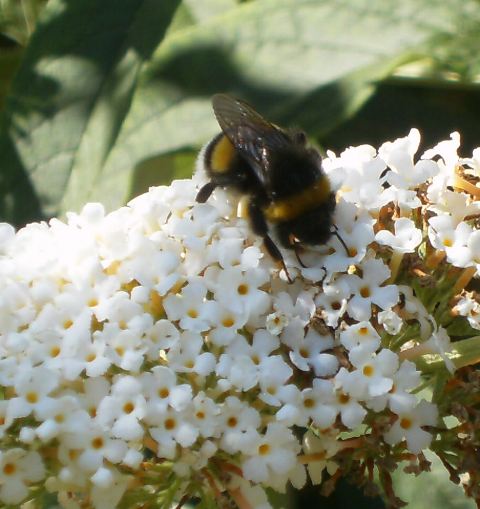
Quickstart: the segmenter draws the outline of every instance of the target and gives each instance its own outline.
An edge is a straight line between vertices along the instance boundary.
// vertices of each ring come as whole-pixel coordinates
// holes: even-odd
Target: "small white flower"
[[[45,469],[40,454],[35,451],[29,451],[19,448],[15,448],[0,451],[0,499],[4,504],[13,505],[18,505],[28,496],[28,484],[32,482],[37,482],[43,479],[45,475]]]
[[[7,420],[28,416],[32,411],[35,412],[41,408],[49,399],[49,394],[58,387],[59,379],[55,372],[42,367],[28,369],[24,369],[20,370],[15,378],[15,383],[14,387],[17,397],[10,398],[7,413]]]
[[[254,432],[261,425],[261,418],[259,412],[233,395],[226,398],[218,421],[222,422],[221,428],[223,432],[220,444],[222,448],[229,453],[233,453],[244,450]]]
[[[87,427],[85,427],[82,433],[68,433],[63,436],[63,443],[67,449],[73,449],[77,450],[75,456],[77,458],[76,463],[83,471],[92,473],[102,466],[105,459],[115,464],[121,462],[125,455],[128,449],[126,443],[122,440],[112,438],[109,432],[105,430],[92,420]]]
[[[459,161],[457,151],[460,145],[460,137],[459,133],[455,132],[450,134],[450,140],[446,140],[439,143],[433,148],[428,150],[423,154],[422,159],[432,159],[437,155],[442,156],[437,164],[439,171],[433,178],[428,190],[428,197],[432,203],[439,203],[442,199],[442,193],[446,190],[447,186],[452,186],[454,181],[454,177],[457,165]]]
[[[236,339],[226,348],[225,353],[221,355],[216,370],[217,375],[225,378],[235,386],[244,390],[250,389],[257,384],[262,373],[267,371],[265,363],[276,362],[271,360],[270,354],[279,347],[279,342],[277,338],[264,329],[260,329],[255,332],[251,345],[249,344],[243,336],[237,335]],[[279,356],[275,356],[280,360],[279,364],[282,368],[284,363]]]
[[[235,493],[238,491],[241,495],[241,499],[246,501],[249,505],[247,506],[257,509],[273,509],[269,502],[267,495],[264,490],[260,485],[253,485],[241,477],[234,476],[229,486],[229,491]]]
[[[258,381],[261,391],[258,397],[266,403],[273,406],[280,406],[282,399],[282,389],[293,374],[293,369],[278,355],[266,357],[259,366]]]
[[[246,458],[242,464],[242,469],[245,479],[260,483],[267,485],[279,485],[284,487],[290,472],[296,468],[296,457],[300,449],[300,447],[292,432],[287,428],[277,423],[270,423],[267,428],[265,435],[258,434],[256,439],[251,445],[249,449],[245,451]]]
[[[244,312],[234,312],[229,309],[219,305],[212,309],[210,317],[212,322],[213,329],[209,333],[209,339],[215,346],[224,346],[230,344],[236,336],[238,330],[243,328],[248,318],[248,313]]]
[[[466,172],[480,178],[480,148],[475,148],[472,153],[472,158],[461,158],[460,163],[469,167],[471,169]]]
[[[98,406],[96,418],[97,422],[106,428],[110,428],[113,436],[125,440],[139,440],[144,436],[144,431],[140,421],[145,417],[147,410],[147,404],[145,398],[142,393],[142,384],[138,379],[132,376],[123,376],[116,379],[111,387],[111,395],[104,397]]]
[[[326,171],[332,181],[341,180],[341,186],[338,192],[345,200],[356,204],[367,210],[374,209],[378,209],[385,204],[381,198],[383,189],[382,185],[385,180],[385,176],[382,176],[386,167],[385,162],[376,155],[376,150],[372,147],[368,145],[362,145],[358,147],[351,147],[342,152],[339,158],[333,161],[332,160],[333,153],[329,152],[329,164],[325,164]]]
[[[386,265],[380,260],[376,259],[368,259],[361,264],[362,272],[362,277],[355,275],[342,276],[350,286],[353,296],[348,303],[347,308],[349,315],[353,318],[360,321],[369,319],[371,315],[371,307],[373,303],[381,309],[388,309],[398,302],[399,295],[397,287],[394,285],[380,286],[390,275],[390,271]]]
[[[314,425],[321,429],[329,428],[335,421],[337,414],[337,410],[333,404],[335,393],[334,384],[332,381],[315,378],[313,381],[312,388],[304,389],[301,394],[303,402],[303,413],[311,419]]]
[[[432,334],[430,338],[425,342],[422,345],[423,348],[427,349],[427,352],[439,354],[442,358],[446,366],[450,373],[454,373],[456,368],[452,360],[448,357],[447,352],[451,352],[451,341],[449,336],[446,330],[442,327],[438,327]]]
[[[129,476],[122,475],[117,471],[113,469],[103,468],[92,477],[92,482],[93,484],[91,492],[92,502],[95,508],[96,509],[108,509],[114,507],[116,507],[121,500],[125,492],[128,488],[128,484],[130,480]]]
[[[362,322],[349,326],[340,332],[340,343],[349,350],[359,347],[363,347],[372,352],[377,350],[380,346],[381,340],[379,335],[370,322],[362,321]]]
[[[266,329],[273,335],[279,335],[288,324],[289,323],[288,318],[286,315],[278,311],[269,314],[266,319]]]
[[[219,272],[214,292],[216,300],[225,307],[237,311],[241,311],[245,310],[249,313],[258,315],[263,313],[267,310],[270,303],[270,298],[268,294],[259,288],[268,280],[268,274],[266,270],[262,269],[251,269],[247,273],[236,267]]]
[[[149,328],[145,331],[143,341],[147,343],[148,347],[147,348],[146,354],[150,360],[154,361],[158,360],[160,350],[167,350],[175,345],[179,339],[180,334],[178,330],[171,321],[165,319],[161,319],[157,321]]]
[[[49,399],[40,407],[36,411],[38,418],[42,423],[35,430],[37,436],[44,442],[52,439],[62,433],[80,433],[89,422],[90,418],[87,412],[81,408],[81,403],[79,399],[71,395],[65,395],[65,396]]]
[[[308,332],[302,340],[293,345],[289,355],[290,359],[294,365],[303,371],[309,371],[312,367],[316,376],[324,377],[335,374],[338,369],[338,360],[335,355],[323,352],[332,348],[334,343],[331,334],[321,335],[312,328],[309,328]]]
[[[438,418],[438,410],[437,406],[424,400],[422,400],[415,408],[398,414],[398,418],[389,430],[384,434],[384,438],[387,443],[394,445],[404,439],[406,440],[408,449],[415,454],[417,454],[430,445],[432,438],[432,434],[422,429],[422,426],[435,426]]]
[[[157,415],[155,419],[150,419],[155,425],[149,428],[149,432],[152,437],[158,444],[157,455],[162,458],[166,458],[170,459],[174,458],[177,444],[183,447],[191,447],[198,437],[199,431],[193,424],[188,421],[186,412],[178,412],[168,407],[165,411]]]
[[[346,311],[348,299],[351,294],[351,290],[346,280],[339,279],[323,286],[323,292],[318,295],[315,299],[315,304],[321,309],[322,317],[327,325],[330,327],[337,327],[338,323],[340,319]]]
[[[470,250],[466,245],[473,231],[471,226],[463,221],[454,226],[453,217],[445,215],[433,217],[429,219],[429,226],[428,233],[430,241],[433,247],[445,251],[447,255],[447,260],[454,265],[460,267],[466,267],[472,264],[472,254]]]
[[[383,326],[384,330],[391,335],[395,335],[399,333],[403,325],[403,321],[397,313],[390,309],[391,310],[380,311],[378,314],[378,320],[379,324]]]
[[[417,229],[413,221],[407,218],[400,218],[395,221],[394,225],[395,233],[393,234],[387,230],[381,230],[376,234],[375,239],[378,243],[389,246],[395,251],[402,253],[413,253],[422,240],[422,234],[421,230]]]
[[[419,185],[435,175],[439,172],[438,166],[434,161],[428,160],[421,160],[414,164],[413,159],[420,142],[420,132],[416,129],[411,129],[407,137],[398,139],[393,142],[387,142],[382,145],[379,150],[379,156],[384,160],[391,170],[387,175],[387,181],[393,186],[400,189],[410,189]]]
[[[141,375],[141,381],[145,395],[148,401],[147,416],[154,415],[163,412],[168,405],[178,411],[184,410],[188,405],[192,398],[192,387],[187,384],[177,384],[177,377],[175,372],[167,366],[154,366],[152,370]]]
[[[467,317],[468,320],[471,327],[478,330],[480,329],[480,303],[467,293],[463,298],[459,300],[455,307],[456,311],[461,315]]]
[[[356,369],[349,372],[343,367],[335,377],[337,386],[342,388],[346,392],[352,396],[359,399],[367,399],[385,394],[390,391],[393,385],[393,381],[392,377],[398,368],[398,355],[387,349],[380,350],[378,354],[374,354],[371,350],[366,347],[357,347],[350,352],[350,360]]]
[[[354,204],[340,201],[336,208],[336,223],[339,235],[348,248],[346,252],[344,245],[336,235],[329,241],[335,250],[336,255],[325,258],[323,262],[328,274],[335,272],[343,272],[347,270],[350,265],[356,264],[362,261],[366,255],[368,246],[375,238],[373,227],[374,220],[364,211],[360,211]]]
[[[203,351],[204,342],[200,334],[190,331],[184,331],[181,335],[179,340],[175,347],[169,350],[167,357],[170,367],[177,372],[193,372],[205,376],[212,372],[215,368],[216,361],[214,356],[211,352]]]
[[[338,469],[338,464],[328,459],[335,455],[341,449],[335,433],[331,430],[321,430],[317,436],[310,430],[303,435],[303,449],[306,455],[316,456],[317,457],[307,464],[307,469],[311,480],[314,485],[322,484],[323,478],[323,473],[325,469],[329,475],[333,475]]]
[[[393,383],[392,387],[387,393],[373,398],[368,401],[368,406],[378,412],[382,410],[388,405],[391,410],[396,413],[407,411],[416,406],[417,402],[416,396],[409,391],[419,386],[421,379],[421,373],[416,369],[416,365],[412,362],[403,360],[398,371],[392,375]]]
[[[202,332],[210,329],[211,323],[212,307],[216,306],[215,302],[206,300],[207,287],[201,281],[192,281],[183,288],[181,294],[177,295],[169,295],[164,299],[163,304],[169,320],[175,321],[179,321],[179,326],[184,330],[196,332]]]
[[[350,429],[354,429],[362,423],[367,413],[366,409],[360,404],[358,400],[351,395],[341,389],[337,389],[336,394],[336,399],[332,403],[340,414],[341,422]],[[338,380],[335,384],[338,385]]]
[[[202,391],[194,397],[192,401],[192,408],[191,406],[192,415],[191,419],[193,424],[201,436],[206,437],[218,437],[220,433],[218,416],[219,416],[221,409],[211,398],[207,397],[203,391]]]

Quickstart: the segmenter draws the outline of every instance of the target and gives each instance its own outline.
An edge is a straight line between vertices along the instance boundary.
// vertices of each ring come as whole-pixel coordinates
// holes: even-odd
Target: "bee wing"
[[[268,173],[270,152],[291,144],[291,140],[286,133],[266,120],[247,103],[226,94],[215,94],[212,99],[212,104],[215,115],[223,133],[227,136],[234,146],[251,165],[260,182],[268,188],[269,184],[269,177]]]

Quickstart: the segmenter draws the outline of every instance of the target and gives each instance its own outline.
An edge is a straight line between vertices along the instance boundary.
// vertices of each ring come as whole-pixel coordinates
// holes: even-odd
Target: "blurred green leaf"
[[[358,112],[346,122],[340,125],[323,137],[321,141],[324,146],[338,153],[342,151],[348,146],[355,146],[367,143],[375,147],[380,146],[383,142],[406,136],[412,127],[418,128],[422,135],[419,153],[436,145],[439,141],[449,139],[452,132],[457,131],[461,134],[461,145],[458,153],[463,157],[471,157],[473,149],[480,145],[478,133],[478,119],[480,115],[480,85],[463,85],[450,82],[431,82],[420,79],[400,79],[396,77],[386,79],[379,85],[374,94]]]
[[[150,186],[161,185],[168,185],[173,179],[190,178],[197,155],[197,151],[183,151],[178,153],[173,153],[161,155],[140,162],[138,166],[134,169],[132,185],[131,198],[147,191]]]
[[[427,43],[437,37],[455,37],[456,27],[452,14],[479,4],[474,0],[453,0],[446,5],[442,0],[406,0],[395,4],[381,0],[334,1],[328,0],[259,0],[243,3],[221,0],[184,1],[182,16],[189,15],[162,41],[151,62],[141,68],[168,28],[178,2],[126,0],[119,10],[113,0],[96,1],[50,0],[45,17],[31,41],[8,102],[0,149],[10,176],[0,183],[2,215],[8,219],[31,216],[38,206],[48,215],[80,208],[86,201],[99,200],[111,208],[122,204],[139,189],[138,171],[145,165],[167,161],[166,169],[158,169],[159,181],[172,171],[170,156],[197,148],[219,129],[211,113],[210,98],[214,92],[227,91],[245,98],[267,117],[281,124],[297,124],[315,135],[326,133],[342,120],[351,116],[375,90],[375,86],[401,62],[418,57]]]
[[[23,53],[23,49],[18,46],[17,47],[0,50],[0,111],[3,109],[6,96],[15,73],[20,63]]]
[[[213,17],[224,14],[229,10],[237,6],[239,3],[235,0],[184,0],[183,3],[189,9],[197,23],[204,22]]]
[[[436,455],[427,451],[426,455],[428,460],[432,462],[432,468],[431,472],[423,472],[417,477],[403,473],[402,469],[397,469],[393,475],[394,481],[395,493],[403,500],[407,502],[409,509],[429,509],[437,507],[443,509],[473,509],[477,506],[472,499],[467,499],[461,487],[456,485],[449,480],[449,475]]]
[[[167,36],[171,35],[174,32],[205,21],[212,17],[223,14],[228,10],[236,6],[237,4],[236,0],[183,0],[177,9],[170,25],[167,31]]]
[[[15,41],[20,45],[25,46],[30,36],[34,30],[37,20],[41,11],[48,0],[0,0],[0,32]]]
[[[218,130],[210,108],[210,96],[217,91],[226,91],[243,96],[269,118],[276,121],[299,124],[313,134],[326,131],[351,114],[367,99],[374,89],[374,82],[386,76],[403,56],[419,49],[433,34],[452,28],[441,1],[429,2],[419,9],[418,2],[408,1],[393,5],[379,0],[350,2],[273,0],[265,0],[242,5],[208,21],[171,34],[158,49],[152,63],[146,68],[116,146],[112,151],[94,193],[86,198],[100,199],[106,192],[115,175],[123,174],[138,165],[138,161],[151,158],[158,154],[174,152],[203,143]],[[122,202],[126,191],[119,185],[117,194],[109,192],[107,205],[112,208]]]
[[[115,140],[129,107],[142,63],[149,58],[163,36],[179,1],[159,2],[155,0],[124,0],[119,9],[116,0],[81,0],[50,0],[26,51],[23,62],[15,79],[6,105],[0,133],[0,151],[2,155],[4,171],[0,179],[0,215],[8,220],[19,223],[37,216],[41,210],[46,216],[57,213],[66,190],[70,201],[74,201],[77,191],[84,198],[84,188],[94,188],[103,164]],[[26,177],[25,170],[29,173],[30,183]]]
[[[432,42],[431,51],[432,49],[433,70],[439,73],[453,73],[454,77],[466,81],[473,81],[480,82],[480,40],[479,36],[480,28],[480,5],[478,1],[474,4],[467,4],[466,8],[458,12],[452,13],[456,20],[457,31],[454,37],[443,36],[438,38]]]

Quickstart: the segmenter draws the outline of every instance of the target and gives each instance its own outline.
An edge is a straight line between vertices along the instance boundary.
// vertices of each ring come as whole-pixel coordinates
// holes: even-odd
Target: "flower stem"
[[[392,253],[392,255],[389,266],[390,268],[391,273],[390,277],[388,281],[388,284],[393,284],[395,281],[399,271],[404,254],[402,252],[394,250]]]
[[[475,268],[477,267],[467,267],[462,273],[458,279],[454,286],[453,293],[454,295],[460,293],[467,285],[475,274],[477,269]]]
[[[473,337],[458,341],[452,344],[452,348],[448,355],[449,358],[453,363],[457,369],[467,366],[480,364],[480,336]],[[431,350],[426,345],[420,344],[399,353],[400,359],[414,360],[418,368],[425,372],[432,372],[437,370],[445,364],[444,360],[438,355],[431,354]],[[421,357],[429,353],[428,357]]]
[[[233,490],[228,490],[231,496],[237,505],[239,509],[253,509],[251,505],[244,496],[238,488]]]
[[[466,191],[476,198],[480,198],[480,188],[477,187],[460,176],[460,175],[456,174],[454,178],[454,187]]]

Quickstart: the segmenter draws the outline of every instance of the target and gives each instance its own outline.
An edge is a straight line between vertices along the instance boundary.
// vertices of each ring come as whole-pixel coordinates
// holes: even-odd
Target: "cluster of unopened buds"
[[[339,476],[352,475],[365,488],[372,487],[375,469],[389,507],[402,505],[393,493],[391,472],[401,464],[414,474],[429,467],[423,451],[429,449],[438,455],[454,481],[461,481],[468,496],[480,501],[480,377],[473,367],[480,358],[480,301],[477,294],[480,263],[480,186],[480,149],[469,160],[458,157],[459,135],[417,155],[421,135],[413,129],[407,137],[383,144],[378,151],[368,145],[348,149],[338,156],[329,152],[322,165],[338,195],[334,222],[347,250],[335,235],[326,245],[304,248],[301,265],[294,254],[282,251],[292,283],[266,252],[244,218],[238,217],[235,197],[219,188],[207,203],[194,202],[203,175],[155,188],[108,215],[100,204],[87,204],[79,214],[69,213],[66,222],[33,223],[17,232],[7,224],[0,225],[0,464],[0,504],[16,506],[55,493],[62,508],[168,508],[196,498],[209,507],[234,503],[243,509],[270,507],[265,487],[283,492],[289,483],[300,489],[308,480],[331,490]]]

